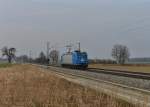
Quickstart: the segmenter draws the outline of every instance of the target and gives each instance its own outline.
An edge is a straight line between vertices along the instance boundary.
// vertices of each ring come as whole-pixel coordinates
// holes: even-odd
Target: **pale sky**
[[[150,0],[0,0],[0,49],[4,46],[15,47],[17,48],[17,54],[28,54],[31,49],[33,57],[38,54],[41,50],[46,51],[46,42],[49,41],[51,45],[58,45],[59,49],[65,51],[64,46],[70,43],[75,44],[80,41],[82,49],[88,52],[90,58],[111,58],[111,50],[114,44],[122,44],[128,46],[130,50],[131,57],[150,57]]]

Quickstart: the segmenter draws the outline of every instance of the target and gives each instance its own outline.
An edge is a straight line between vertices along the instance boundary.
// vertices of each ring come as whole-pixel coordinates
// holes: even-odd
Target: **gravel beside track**
[[[145,89],[150,91],[150,80],[144,79],[135,78],[123,76],[114,75],[110,74],[100,73],[93,72],[89,72],[85,70],[75,70],[63,68],[60,69],[64,70],[62,71],[69,72],[77,74],[83,74],[85,75],[94,77],[94,78],[103,80],[112,82],[125,85],[138,88]]]

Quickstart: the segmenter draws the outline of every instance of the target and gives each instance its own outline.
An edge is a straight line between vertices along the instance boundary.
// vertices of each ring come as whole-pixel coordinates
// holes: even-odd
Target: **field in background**
[[[79,85],[70,82],[66,80],[62,79],[55,75],[55,74],[51,73],[47,70],[29,65],[13,65],[15,66],[4,68],[0,68],[0,107],[138,107],[129,104],[121,100],[118,100],[114,98],[101,93],[94,91],[96,90],[89,89]]]
[[[139,65],[141,64],[137,65],[128,65],[130,64],[126,65],[119,65],[115,64],[117,65],[113,64],[90,64],[89,67],[92,68],[99,68],[106,69],[119,70],[131,71],[136,72],[149,72],[150,74],[150,65],[141,65],[143,64]]]

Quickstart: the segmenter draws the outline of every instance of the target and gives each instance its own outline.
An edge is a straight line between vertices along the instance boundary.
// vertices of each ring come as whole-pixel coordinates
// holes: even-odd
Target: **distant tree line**
[[[39,56],[35,58],[30,58],[26,55],[22,55],[18,57],[16,57],[17,62],[22,63],[31,63],[46,64],[57,64],[59,61],[59,52],[55,50],[52,50],[50,53],[48,59],[44,52],[41,51],[39,54]]]
[[[114,60],[108,59],[89,59],[89,64],[115,64],[118,63]]]
[[[26,63],[30,61],[31,61],[31,57],[30,59],[27,55],[23,55],[16,57],[16,61],[19,63]]]
[[[16,58],[17,62],[20,63],[34,63],[43,64],[47,64],[48,62],[47,61],[46,54],[45,56],[44,52],[40,52],[39,56],[36,58],[31,58],[26,55],[22,55]]]
[[[9,63],[12,63],[13,60],[16,60],[18,62],[24,62],[22,63],[27,62],[33,63],[46,64],[50,64],[48,63],[54,64],[58,64],[59,60],[59,51],[55,50],[52,50],[48,56],[48,59],[47,56],[43,53],[45,52],[40,52],[39,56],[38,57],[33,59],[34,58],[31,58],[26,55],[22,55],[18,57],[16,57],[16,48],[10,47],[12,48],[9,48],[5,46],[1,49],[2,53],[2,56],[6,56]],[[113,46],[111,54],[114,59],[115,60],[107,59],[89,59],[89,63],[92,64],[125,64],[125,62],[129,60],[130,54],[128,47],[124,45],[123,45],[118,44]]]
[[[91,64],[124,64],[129,60],[130,54],[128,47],[124,45],[116,44],[118,45],[114,45],[112,49],[111,56],[112,56],[114,60],[108,59],[90,59],[89,62]]]
[[[48,62],[48,60],[45,54],[43,53],[45,52],[40,52],[39,57],[35,58],[34,61],[36,63],[43,64],[47,64]]]

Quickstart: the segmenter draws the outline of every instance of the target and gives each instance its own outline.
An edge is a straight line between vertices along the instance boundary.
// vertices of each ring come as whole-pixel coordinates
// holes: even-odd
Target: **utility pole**
[[[51,54],[49,54],[50,48],[50,42],[47,42],[47,60],[49,65],[50,59],[49,55]]]
[[[30,49],[29,54],[29,58],[31,64],[32,60],[31,62],[32,59],[32,51]]]
[[[78,46],[79,50],[80,52],[81,50],[81,45],[79,41],[78,44],[79,48]]]
[[[47,42],[47,60],[49,58],[49,54],[50,44],[51,43]]]

